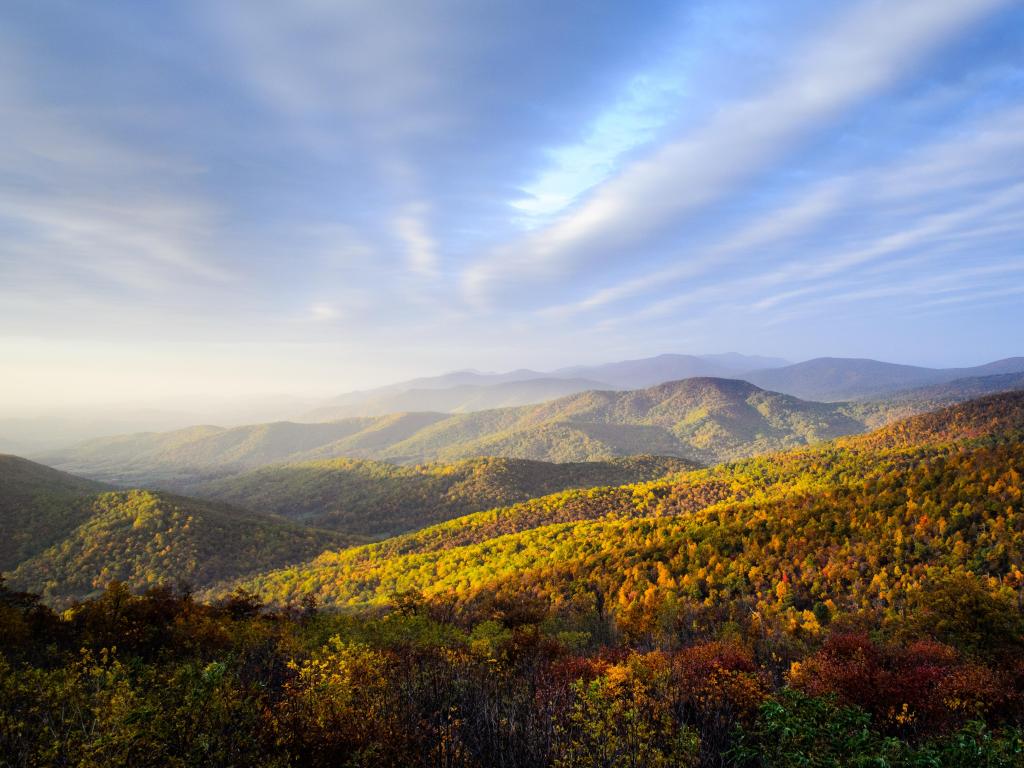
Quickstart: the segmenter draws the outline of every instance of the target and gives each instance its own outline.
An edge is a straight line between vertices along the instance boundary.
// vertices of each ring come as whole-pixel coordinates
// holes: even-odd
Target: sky
[[[321,395],[455,369],[552,368],[665,353],[742,352],[800,360],[823,355],[865,357],[927,365],[971,365],[1024,352],[1024,6],[1011,0],[923,0],[643,2],[418,0],[101,2],[8,0],[0,12],[0,410],[278,394]]]

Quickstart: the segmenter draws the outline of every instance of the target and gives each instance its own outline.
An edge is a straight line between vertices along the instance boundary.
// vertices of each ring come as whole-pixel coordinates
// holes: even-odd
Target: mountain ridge
[[[783,359],[733,353],[698,355],[667,353],[652,357],[590,365],[569,366],[546,372],[522,369],[501,373],[485,373],[473,370],[462,370],[431,377],[423,377],[367,390],[360,390],[340,395],[301,415],[299,420],[306,420],[375,414],[398,410],[439,410],[445,412],[489,409],[508,405],[529,404],[551,399],[536,396],[537,381],[548,380],[548,391],[552,391],[562,382],[560,395],[566,395],[589,389],[627,389],[644,388],[669,381],[699,376],[729,377],[746,371],[787,364]],[[456,391],[464,387],[472,387],[477,402],[475,407]],[[432,397],[423,392],[418,396],[411,394],[419,390],[435,393]],[[456,407],[436,407],[453,401]],[[447,391],[448,395],[438,395],[439,391]]]
[[[828,402],[883,397],[905,390],[948,383],[961,379],[1024,372],[1024,357],[1010,357],[973,367],[951,368],[931,368],[891,363],[865,358],[820,357],[776,369],[749,372],[742,377],[761,387],[807,399]]]
[[[341,457],[415,463],[433,460],[449,461],[489,455],[557,462],[599,460],[638,454],[656,454],[689,459],[702,463],[863,431],[864,425],[835,405],[807,402],[734,379],[693,378],[641,390],[583,392],[536,405],[459,414],[409,413],[307,425],[285,422],[222,430],[207,428],[94,441],[38,458],[44,463],[120,485],[153,485],[174,490],[188,483],[275,463],[320,460]]]

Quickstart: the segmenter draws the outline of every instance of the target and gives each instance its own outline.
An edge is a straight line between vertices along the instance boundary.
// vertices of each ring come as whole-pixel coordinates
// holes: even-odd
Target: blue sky
[[[970,364],[1024,352],[1024,8],[1008,0],[907,0],[883,2],[405,2],[256,2],[96,3],[14,0],[0,6],[0,354],[5,363],[0,392],[6,406],[157,400],[179,394],[326,393],[456,368],[552,367],[669,352],[737,351],[802,359],[820,355],[866,356],[923,364]]]

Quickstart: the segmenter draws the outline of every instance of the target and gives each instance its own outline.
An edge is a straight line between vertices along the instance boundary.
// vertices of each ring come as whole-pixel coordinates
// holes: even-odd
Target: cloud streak
[[[630,166],[600,188],[579,209],[521,243],[507,247],[469,268],[463,278],[464,291],[472,301],[487,301],[496,284],[524,279],[564,277],[571,268],[643,248],[646,240],[659,235],[689,213],[713,201],[836,113],[905,77],[918,60],[953,33],[1004,4],[1005,0],[911,0],[896,5],[879,2],[861,3],[811,44],[795,53],[782,80],[762,94],[722,108],[705,127],[671,143]]]

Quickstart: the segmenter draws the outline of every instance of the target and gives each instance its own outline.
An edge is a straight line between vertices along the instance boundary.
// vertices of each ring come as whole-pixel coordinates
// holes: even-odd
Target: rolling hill
[[[494,458],[469,459],[453,464],[430,464],[410,467],[364,460],[344,459],[270,466],[190,487],[189,494],[279,515],[311,525],[373,537],[397,534],[475,511],[503,506],[568,488],[583,488],[643,481],[694,468],[693,463],[677,458],[640,456],[599,462],[558,464],[518,459]]]
[[[445,520],[469,512],[506,504],[563,489],[639,481],[693,468],[691,463],[675,458],[637,457],[606,462],[558,465],[511,459],[475,459],[456,464],[412,467],[345,459],[311,464],[275,466],[210,483],[199,490],[211,499],[202,500],[146,490],[111,491],[105,486],[10,455],[0,457],[0,520],[3,530],[3,571],[14,587],[40,593],[49,602],[59,605],[94,594],[112,580],[119,580],[136,590],[163,583],[184,582],[201,588],[217,581],[308,559],[326,549],[343,547]]]
[[[165,582],[185,582],[201,586],[223,579],[307,559],[323,550],[365,541],[361,538],[296,524],[283,518],[236,509],[228,505],[139,490],[115,492],[104,486],[14,456],[0,456],[0,557],[0,569],[15,587],[32,590],[57,603],[92,594],[116,578],[137,589]]]
[[[13,587],[36,592],[55,605],[97,594],[112,580],[124,581],[134,591],[161,584],[183,583],[201,587],[213,582],[304,560],[324,550],[355,543],[358,539],[220,505],[159,493],[138,490],[101,493],[79,508],[86,516],[84,521],[57,542],[21,562],[5,576]]]
[[[938,369],[894,364],[868,359],[840,358],[818,358],[783,367],[749,372],[742,377],[760,387],[806,399],[826,402],[884,397],[900,391],[942,384],[962,379],[1008,374],[1024,373],[1024,357],[1013,357],[974,367]]]
[[[1024,474],[1024,392],[997,395],[906,420],[868,435],[742,461],[655,482],[563,493],[457,519],[381,543],[325,554],[304,565],[262,574],[242,583],[273,602],[289,602],[311,593],[329,606],[381,606],[407,590],[471,600],[485,593],[534,594],[559,605],[595,593],[627,622],[630,612],[658,611],[681,602],[709,606],[736,605],[797,625],[818,620],[809,608],[821,605],[823,614],[853,612],[868,605],[897,606],[913,598],[921,581],[966,572],[990,581],[992,588],[1024,589],[1024,502],[1019,481]]]
[[[588,391],[536,405],[459,414],[409,413],[317,424],[280,423],[228,429],[203,427],[167,433],[149,433],[92,441],[38,458],[44,464],[116,484],[180,489],[200,481],[276,463],[321,460],[344,457],[415,463],[436,460],[449,462],[479,456],[498,456],[560,462],[591,461],[638,454],[674,456],[706,463],[804,444],[864,430],[863,424],[835,404],[813,403],[766,391],[745,382],[727,379],[695,378],[632,391]]]
[[[859,419],[863,419],[868,426],[874,428],[898,419],[921,413],[938,409],[987,395],[1024,389],[1024,373],[1010,373],[957,379],[951,382],[898,392],[880,401],[858,402],[850,405],[849,412]]]
[[[61,539],[87,518],[89,501],[95,494],[109,490],[108,486],[69,474],[14,456],[0,454],[0,529],[4,533],[0,538],[0,572],[9,569]]]

